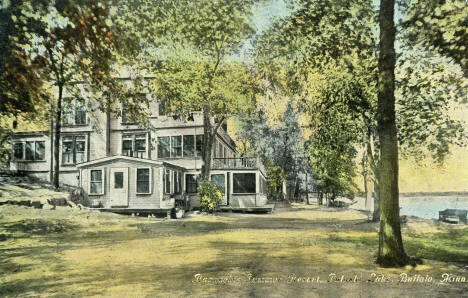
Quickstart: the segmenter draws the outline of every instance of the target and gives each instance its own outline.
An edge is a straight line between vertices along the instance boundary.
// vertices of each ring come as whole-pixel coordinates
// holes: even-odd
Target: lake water
[[[442,210],[449,209],[468,209],[468,196],[428,196],[424,197],[400,197],[400,208],[401,206],[400,215],[409,215],[427,219],[438,219],[438,212]]]

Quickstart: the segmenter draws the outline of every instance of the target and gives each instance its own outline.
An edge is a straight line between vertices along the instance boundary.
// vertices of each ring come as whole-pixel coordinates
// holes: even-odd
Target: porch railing
[[[263,170],[263,165],[261,161],[258,157],[236,157],[234,158],[213,158],[212,168],[215,169],[256,169]]]

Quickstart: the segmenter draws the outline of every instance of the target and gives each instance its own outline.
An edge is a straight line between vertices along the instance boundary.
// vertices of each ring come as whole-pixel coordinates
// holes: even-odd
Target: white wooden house
[[[117,212],[152,211],[165,211],[174,208],[176,200],[183,201],[187,209],[197,207],[198,178],[202,164],[201,154],[203,138],[203,121],[201,112],[194,112],[191,120],[180,119],[160,113],[158,101],[151,101],[149,120],[153,128],[149,130],[137,123],[131,122],[125,117],[117,117],[97,111],[91,116],[82,105],[68,98],[65,104],[67,108],[64,112],[60,143],[60,183],[81,187],[85,196],[88,197],[94,207]],[[212,179],[224,193],[222,208],[242,209],[263,208],[266,204],[265,186],[267,177],[259,158],[236,158],[236,147],[225,126],[221,126],[218,131],[213,148]],[[18,132],[12,136],[13,148],[10,169],[44,180],[51,180],[53,168],[53,136],[50,131],[38,131],[34,132]]]

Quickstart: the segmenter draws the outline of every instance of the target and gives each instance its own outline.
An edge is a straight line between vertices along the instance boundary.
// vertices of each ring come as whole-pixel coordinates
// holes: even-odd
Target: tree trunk
[[[212,129],[210,109],[206,106],[203,110],[204,131],[203,150],[202,148],[203,163],[201,171],[202,176],[202,180],[209,180],[211,170],[212,156],[212,149],[214,140],[213,127]]]
[[[49,177],[49,181],[52,185],[53,184],[54,178],[54,146],[51,145],[54,143],[54,123],[53,104],[51,104],[50,111],[50,145],[51,143],[50,150],[50,156],[49,160],[50,160]]]
[[[378,184],[376,188],[375,186],[375,191],[372,195],[373,203],[374,207],[373,205],[372,221],[375,222],[379,222],[380,220],[380,202],[379,197],[380,199]]]
[[[63,88],[63,84],[58,84],[59,91],[56,108],[55,130],[54,143],[54,171],[53,184],[55,189],[59,189],[59,171],[60,163],[59,165],[60,150],[60,146],[61,124],[62,104]]]
[[[398,153],[397,134],[395,118],[395,98],[394,94],[395,86],[395,77],[394,73],[395,65],[395,54],[394,43],[395,37],[394,14],[394,0],[381,0],[379,21],[380,25],[379,65],[378,96],[378,129],[380,144],[379,185],[379,200],[381,212],[380,220],[379,245],[377,263],[384,267],[403,266],[408,263],[408,258],[404,250],[401,233],[401,228],[399,218],[398,175]]]

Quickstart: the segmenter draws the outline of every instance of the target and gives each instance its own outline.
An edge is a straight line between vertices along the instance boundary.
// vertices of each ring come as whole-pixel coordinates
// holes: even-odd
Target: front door
[[[223,195],[223,199],[220,203],[220,205],[227,205],[227,200],[226,183],[226,179],[225,174],[213,174],[212,173],[211,178],[212,183],[216,185],[221,191]]]
[[[128,206],[128,168],[110,168],[110,202],[112,207],[117,207]]]

